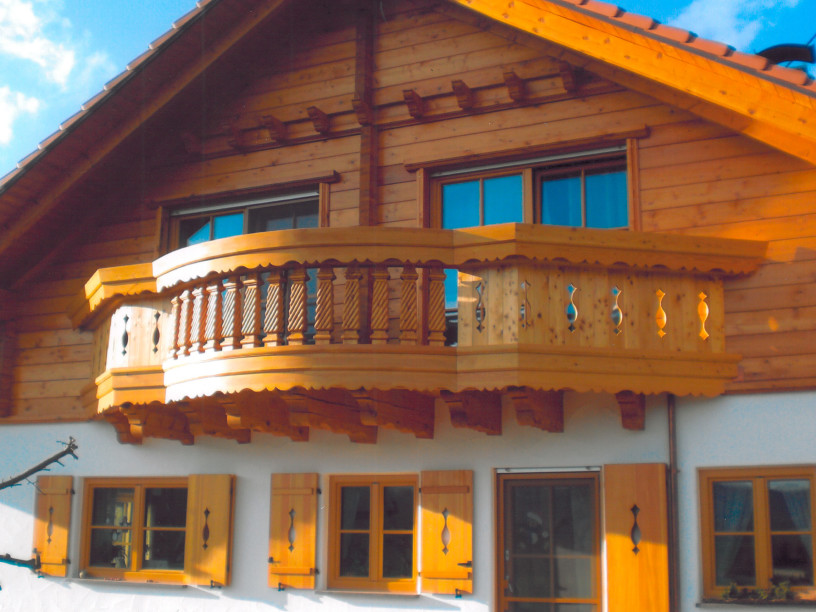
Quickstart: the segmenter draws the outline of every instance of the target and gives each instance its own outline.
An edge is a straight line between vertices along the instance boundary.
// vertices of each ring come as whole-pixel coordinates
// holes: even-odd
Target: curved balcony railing
[[[98,271],[86,286],[86,301],[75,314],[77,324],[97,329],[96,398],[100,410],[123,404],[178,402],[246,391],[286,391],[294,389],[405,390],[430,394],[519,388],[648,393],[717,394],[736,373],[737,356],[725,354],[722,278],[754,270],[764,254],[765,243],[632,232],[558,228],[512,224],[456,231],[360,227],[280,231],[233,237],[181,249],[147,264]],[[446,310],[445,270],[459,271],[456,307]],[[458,321],[457,338],[452,338],[452,322]]]

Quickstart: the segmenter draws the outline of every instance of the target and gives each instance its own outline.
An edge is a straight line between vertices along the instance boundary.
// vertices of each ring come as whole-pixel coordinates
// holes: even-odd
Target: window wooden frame
[[[518,159],[510,158],[483,162],[478,165],[460,164],[435,168],[420,168],[417,172],[420,226],[442,228],[442,185],[522,174],[522,223],[540,223],[540,181],[543,176],[565,173],[565,166],[574,165],[575,169],[591,170],[606,166],[618,168],[626,174],[627,226],[619,229],[635,229],[639,227],[637,196],[637,179],[634,172],[638,165],[632,160],[637,154],[637,139],[628,139],[625,145],[618,143],[620,151],[608,151],[614,144],[602,146],[595,155],[592,148],[551,152],[555,159],[547,160],[548,155]],[[585,228],[585,210],[582,210],[582,220]],[[480,220],[483,225],[483,214],[480,210]]]
[[[342,475],[330,476],[329,525],[329,570],[327,583],[328,589],[390,593],[415,593],[417,589],[417,559],[419,483],[417,475]],[[411,578],[383,578],[382,571],[383,527],[382,529],[383,503],[382,489],[389,486],[413,486],[413,525],[412,574]],[[343,487],[364,487],[369,486],[371,508],[369,528],[369,577],[340,577],[341,496]]]
[[[144,546],[144,515],[146,490],[152,488],[169,488],[188,489],[188,480],[184,478],[89,478],[84,481],[84,492],[82,522],[82,539],[80,569],[86,576],[117,580],[150,581],[160,583],[185,583],[185,569],[177,570],[142,569],[141,563]],[[90,565],[90,556],[94,491],[115,488],[133,489],[134,493],[131,532],[130,569],[109,568]],[[185,527],[177,530],[186,532],[189,526]],[[188,510],[185,506],[185,517]]]
[[[771,536],[769,502],[766,484],[767,480],[790,479],[801,479],[810,481],[810,515],[812,544],[816,544],[816,466],[786,466],[782,467],[762,467],[699,469],[701,539],[704,597],[709,598],[720,598],[723,592],[729,585],[716,585],[714,512],[713,485],[718,482],[752,481],[753,488],[753,502],[754,524],[753,531],[756,580],[754,585],[741,585],[740,588],[765,589],[771,587],[772,563]],[[812,576],[813,585],[790,587],[795,592],[816,592],[816,575]],[[816,562],[811,570],[816,574]]]
[[[594,523],[594,545],[592,554],[594,561],[593,565],[594,577],[592,598],[532,598],[537,601],[542,600],[551,603],[580,603],[593,605],[600,612],[602,603],[601,568],[601,521],[600,516],[601,498],[599,473],[562,472],[558,473],[545,472],[519,473],[497,473],[495,502],[496,530],[496,605],[498,610],[507,609],[508,602],[505,593],[506,558],[504,552],[506,546],[505,537],[506,506],[505,483],[514,482],[548,481],[554,484],[565,483],[591,482],[594,495],[593,519]]]

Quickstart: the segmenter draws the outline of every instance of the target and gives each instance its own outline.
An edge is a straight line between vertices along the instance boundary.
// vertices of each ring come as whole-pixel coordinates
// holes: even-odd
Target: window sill
[[[129,586],[146,587],[154,586],[155,587],[169,587],[183,589],[188,588],[189,585],[177,582],[163,582],[143,580],[129,580],[118,578],[81,577],[80,577],[64,578],[68,582],[73,582],[85,584],[125,584]]]
[[[732,600],[726,601],[709,599],[705,599],[695,605],[697,608],[706,609],[729,609],[735,606],[758,607],[774,607],[772,606],[816,609],[816,600],[785,600],[767,601],[746,599],[742,600]]]
[[[375,596],[379,597],[384,596],[390,597],[413,598],[419,598],[421,594],[414,592],[377,591],[332,588],[334,589],[315,590],[317,595],[325,595],[336,596],[341,595],[364,596]]]

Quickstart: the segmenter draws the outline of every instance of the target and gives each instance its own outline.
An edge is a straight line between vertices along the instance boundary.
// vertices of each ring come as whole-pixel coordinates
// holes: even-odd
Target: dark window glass
[[[183,247],[205,242],[210,240],[211,228],[211,224],[210,217],[201,217],[197,218],[183,219],[179,222],[179,247]]]
[[[348,486],[342,488],[341,500],[341,530],[365,530],[369,529],[370,521],[370,489],[368,486],[358,487]]]
[[[93,494],[92,526],[105,526],[130,527],[132,522],[133,514],[134,488],[95,488]]]
[[[146,569],[157,569],[184,570],[185,534],[183,530],[166,531],[158,530],[145,530],[144,535],[142,567]]]
[[[411,578],[413,575],[413,534],[391,534],[387,533],[383,535],[383,565],[382,572],[384,578]]]
[[[604,171],[589,171],[586,176],[586,227],[606,229],[628,227],[628,198],[626,184],[626,172],[622,170]]]
[[[805,479],[788,479],[784,480],[772,480],[768,482],[768,489],[770,512],[771,531],[807,531],[811,530],[810,483]]]
[[[365,533],[342,533],[340,537],[340,576],[347,577],[369,577],[369,534]]]
[[[89,566],[121,569],[130,569],[132,534],[130,529],[91,529],[91,537],[89,561]]]
[[[755,556],[753,536],[715,536],[716,585],[728,585],[733,582],[738,585],[755,585]]]
[[[414,488],[411,486],[385,486],[383,493],[383,529],[388,531],[399,530],[412,530],[414,519]]]
[[[715,482],[713,485],[715,532],[748,532],[753,531],[753,486],[751,481],[731,481],[729,482]]]
[[[148,488],[145,494],[145,527],[182,527],[186,526],[187,488]]]
[[[540,223],[547,225],[578,227],[583,225],[581,202],[581,179],[579,175],[547,178],[541,181],[541,200]]]

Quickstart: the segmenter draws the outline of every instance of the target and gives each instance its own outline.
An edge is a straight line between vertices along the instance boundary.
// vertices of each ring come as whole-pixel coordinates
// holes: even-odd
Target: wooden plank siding
[[[816,168],[720,126],[599,77],[584,75],[583,88],[571,95],[563,88],[557,59],[481,28],[458,8],[418,1],[387,4],[375,30],[373,87],[378,139],[377,223],[395,227],[416,227],[419,217],[416,174],[405,169],[405,164],[522,151],[547,151],[566,144],[649,128],[638,144],[640,226],[642,230],[770,240],[769,261],[752,277],[728,281],[725,288],[727,349],[744,355],[741,377],[729,387],[736,391],[816,387]],[[338,173],[341,180],[330,185],[328,220],[332,227],[357,225],[360,194],[360,126],[351,104],[355,83],[355,28],[352,18],[337,10],[337,19],[325,19],[302,35],[269,42],[268,56],[249,69],[246,86],[213,110],[195,134],[201,141],[201,152],[184,154],[181,136],[184,126],[168,129],[166,154],[150,161],[138,194],[109,201],[104,217],[75,243],[67,245],[17,293],[16,353],[13,371],[11,421],[84,418],[78,396],[91,377],[92,333],[73,330],[66,313],[90,276],[101,267],[153,261],[159,248],[156,204],[262,188]],[[532,103],[513,103],[502,78],[507,69],[526,79]],[[461,111],[451,88],[451,79],[462,79],[475,91],[477,113]],[[403,101],[404,89],[414,89],[427,103],[425,118],[412,120]],[[289,142],[274,144],[261,121],[268,114],[287,124]],[[329,135],[318,135],[305,109],[315,105],[330,117]],[[245,149],[232,147],[226,123],[243,133]],[[306,27],[302,18],[291,26],[292,33]],[[392,324],[398,314],[392,303]]]

